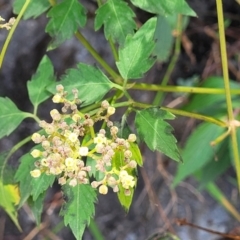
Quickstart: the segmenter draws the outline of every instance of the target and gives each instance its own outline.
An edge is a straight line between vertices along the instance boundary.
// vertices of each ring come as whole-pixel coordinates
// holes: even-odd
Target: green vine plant
[[[168,81],[180,51],[181,33],[186,25],[186,16],[197,16],[184,0],[172,0],[170,5],[168,1],[154,0],[98,0],[94,26],[96,32],[103,27],[105,36],[110,46],[115,62],[115,68],[110,67],[81,33],[87,22],[87,11],[79,0],[14,0],[13,10],[18,16],[15,21],[11,19],[6,23],[2,17],[0,27],[10,31],[2,48],[0,62],[1,67],[11,39],[18,24],[21,19],[36,18],[45,13],[48,21],[45,31],[53,38],[47,50],[55,49],[68,39],[75,36],[94,58],[98,62],[98,67],[79,62],[76,68],[68,69],[58,82],[54,75],[54,68],[47,54],[43,57],[35,73],[26,85],[30,100],[33,106],[33,112],[24,112],[18,109],[11,99],[0,97],[0,139],[14,132],[25,118],[31,118],[39,124],[39,130],[15,145],[12,149],[0,154],[0,205],[8,214],[19,229],[17,210],[31,200],[33,213],[39,225],[46,191],[56,180],[62,188],[65,201],[60,213],[63,217],[65,225],[69,225],[76,239],[82,239],[84,231],[94,214],[94,204],[97,199],[97,193],[105,195],[110,191],[115,192],[124,210],[129,210],[137,183],[137,168],[143,165],[142,156],[138,145],[142,141],[153,151],[159,151],[180,164],[173,182],[174,187],[189,175],[194,175],[207,190],[219,201],[240,221],[239,213],[224,196],[214,183],[215,179],[232,164],[231,159],[234,160],[237,177],[237,183],[240,188],[239,141],[240,137],[238,116],[234,116],[234,109],[239,107],[239,83],[229,81],[227,74],[227,62],[221,1],[217,1],[219,21],[219,27],[224,75],[224,80],[218,76],[207,79],[201,87],[169,86]],[[180,151],[168,120],[173,120],[175,115],[186,116],[204,121],[194,131],[188,139],[185,148]],[[169,67],[162,83],[158,85],[138,82],[157,60],[164,61],[168,59],[172,48],[174,48],[174,54],[170,61]],[[161,106],[166,92],[191,93],[191,101],[178,109]],[[8,160],[16,151],[28,142],[34,142],[35,146],[20,159],[20,164],[16,172],[12,172]],[[50,97],[56,107],[50,111],[51,122],[39,119],[38,112],[39,106]],[[157,95],[151,105],[134,99],[132,90],[155,91]],[[135,12],[136,7],[152,14],[151,18],[138,27]],[[113,121],[113,116],[119,108],[125,109],[121,120],[118,124]],[[226,157],[226,161],[214,161],[214,151]],[[130,128],[127,123],[130,114],[135,116],[134,129]],[[172,33],[175,29],[175,46]],[[196,149],[203,149],[199,153]],[[208,103],[206,108],[204,101]],[[213,111],[217,105],[217,111]]]

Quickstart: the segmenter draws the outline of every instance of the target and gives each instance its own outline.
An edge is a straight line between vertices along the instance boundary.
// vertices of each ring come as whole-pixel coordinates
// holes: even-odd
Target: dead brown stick
[[[223,237],[231,239],[240,240],[240,236],[236,236],[231,234],[228,234],[216,231],[202,227],[186,221],[186,219],[177,219],[176,222],[179,226],[189,226],[197,229],[202,230],[206,232],[213,233],[211,234],[219,235]]]

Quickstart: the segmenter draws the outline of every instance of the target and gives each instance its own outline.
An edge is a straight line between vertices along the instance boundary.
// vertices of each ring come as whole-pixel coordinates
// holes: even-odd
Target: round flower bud
[[[61,95],[57,93],[57,94],[54,95],[52,99],[52,100],[54,103],[58,103],[62,102],[62,96]]]
[[[126,150],[124,153],[124,155],[126,158],[130,158],[132,156],[132,152],[130,150]]]
[[[88,154],[88,148],[86,147],[81,147],[80,146],[79,151],[80,156],[87,156]]]
[[[109,102],[106,100],[105,100],[101,103],[101,107],[105,109],[107,109],[109,106]]]
[[[31,155],[35,158],[36,158],[40,157],[42,152],[40,150],[36,149],[34,149],[31,153]]]
[[[118,127],[114,126],[110,128],[110,131],[112,135],[116,135],[118,132]]]
[[[58,179],[58,183],[61,185],[67,184],[66,183],[66,178],[62,177]]]
[[[109,116],[114,114],[115,112],[115,108],[110,106],[110,107],[107,108],[107,115],[109,115]]]
[[[59,92],[62,92],[64,89],[63,85],[59,84],[56,86],[56,90]]]
[[[78,137],[76,133],[70,133],[68,137],[69,140],[73,143],[77,141],[78,139]]]
[[[107,182],[109,186],[115,186],[117,184],[117,180],[112,176],[108,178]]]
[[[53,120],[58,121],[61,119],[61,115],[58,111],[57,109],[54,109],[50,111],[50,114]]]
[[[136,168],[137,164],[138,163],[134,160],[131,160],[128,164],[130,168]]]
[[[31,136],[33,137],[31,138],[33,142],[38,143],[40,143],[42,140],[41,135],[39,133],[35,133]]]
[[[42,143],[42,147],[45,149],[48,149],[50,146],[50,142],[46,140],[45,139]]]
[[[69,183],[70,186],[75,187],[77,184],[77,179],[73,178],[75,179],[71,179]]]
[[[128,141],[131,142],[135,142],[136,140],[136,135],[134,134],[130,134],[128,137]]]
[[[99,193],[105,195],[108,193],[108,187],[105,185],[101,185],[99,188]]]
[[[42,172],[38,169],[34,169],[36,170],[30,171],[31,176],[35,178],[36,178],[40,177],[41,173]]]
[[[96,181],[93,181],[91,184],[91,185],[93,188],[97,188],[98,187],[100,183]]]

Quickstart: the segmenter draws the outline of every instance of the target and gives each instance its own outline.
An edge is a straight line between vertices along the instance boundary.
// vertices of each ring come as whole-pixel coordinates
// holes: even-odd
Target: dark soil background
[[[172,177],[176,169],[177,163],[170,160],[159,154],[150,152],[143,144],[141,148],[144,158],[144,167],[139,170],[139,179],[132,206],[128,214],[120,207],[115,194],[110,193],[106,196],[100,196],[96,206],[96,222],[106,240],[144,240],[156,233],[161,234],[168,230],[175,233],[183,240],[209,240],[220,239],[216,236],[187,226],[180,227],[175,224],[176,219],[185,218],[191,223],[222,232],[230,232],[240,224],[233,218],[216,202],[207,193],[198,191],[196,182],[190,178],[183,182],[175,189],[170,188]],[[22,111],[32,111],[28,98],[26,83],[34,73],[42,57],[45,53],[50,39],[44,31],[47,21],[48,20],[43,16],[33,20],[22,21],[16,30],[6,55],[0,75],[0,97],[10,97]],[[170,84],[177,84],[178,79],[193,78],[196,74],[201,80],[213,75],[221,75],[220,55],[217,38],[217,29],[216,8],[214,0],[188,0],[190,5],[196,12],[199,18],[191,18],[188,26],[182,38],[182,50],[170,80]],[[25,205],[19,212],[19,222],[24,232],[20,233],[4,212],[0,209],[0,240],[26,240],[37,239],[70,240],[74,238],[69,229],[62,226],[62,220],[58,215],[63,200],[60,189],[56,184],[49,190],[45,203],[40,229],[37,228],[29,207]],[[225,17],[231,21],[226,31],[228,46],[230,77],[236,81],[240,81],[240,6],[235,0],[225,0],[224,5]],[[97,64],[88,52],[75,38],[64,43],[59,49],[47,53],[54,65],[57,76],[61,76],[67,68],[74,67],[79,61],[91,64]],[[81,0],[89,11],[89,19],[86,27],[82,32],[89,41],[109,64],[113,66],[113,60],[102,31],[94,32],[93,27],[93,17],[97,6],[94,0]],[[15,133],[0,141],[0,152],[9,149],[20,140],[36,130],[38,126],[30,120],[25,120]],[[193,120],[182,118],[178,118],[172,122],[179,145],[183,146],[186,138],[197,123]],[[232,169],[218,180],[218,184],[227,193],[230,200],[239,207],[237,189],[227,183],[226,178],[235,175]],[[168,63],[157,63],[143,81],[159,83],[164,75]],[[13,16],[11,5],[13,1],[5,0],[0,0],[0,14],[3,18],[8,19]],[[52,104],[50,100],[41,107],[41,118],[48,119]],[[17,167],[19,158],[27,149],[22,149],[16,153],[10,162],[13,166]],[[135,93],[144,102],[149,102],[153,97],[152,93]],[[138,17],[141,22],[146,21],[149,15],[139,10],[137,10]],[[2,46],[7,34],[6,30],[0,30],[0,46]],[[88,229],[82,239],[87,240],[95,239]],[[173,100],[175,96],[169,95],[166,101],[166,105]]]

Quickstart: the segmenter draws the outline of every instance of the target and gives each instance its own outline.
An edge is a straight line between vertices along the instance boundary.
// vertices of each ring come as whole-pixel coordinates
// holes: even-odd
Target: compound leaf
[[[101,100],[104,95],[113,87],[113,83],[107,78],[102,71],[92,66],[81,63],[78,65],[78,69],[70,69],[58,84],[62,84],[67,92],[71,93],[73,89],[77,89],[79,92],[79,97],[82,102],[82,106],[84,106],[93,103],[93,102]],[[49,90],[54,93],[56,92],[55,88],[56,84],[54,84]],[[71,99],[71,94],[69,94],[69,98]]]
[[[28,19],[32,17],[35,18],[39,16],[50,8],[51,5],[50,4],[49,0],[40,0],[42,1],[36,0],[31,0],[28,6],[28,7],[24,13],[23,18],[24,20]],[[26,1],[27,0],[15,0],[13,4],[13,11],[15,14],[19,14],[23,6]]]
[[[124,1],[120,0],[109,0],[99,8],[96,13],[97,14],[95,20],[95,30],[98,30],[104,23],[104,30],[106,39],[112,38],[114,42],[118,42],[121,45],[123,45],[125,39],[128,34],[133,34],[134,29],[136,28],[136,24],[133,18],[135,15],[131,8]]]
[[[63,0],[62,2],[56,5],[48,12],[47,16],[51,18],[47,26],[46,27],[46,32],[48,32],[55,40],[54,44],[53,44],[55,47],[59,45],[66,40],[72,37],[73,35],[77,30],[79,26],[83,27],[85,25],[86,21],[86,12],[84,7],[80,4],[78,0]]]
[[[178,161],[182,160],[180,155],[176,144],[177,140],[175,138],[172,133],[173,128],[164,120],[169,118],[169,120],[174,119],[174,115],[164,110],[157,108],[149,108],[137,112],[135,121],[138,133],[147,145],[152,151],[157,150],[163,153],[174,160]]]
[[[124,79],[132,79],[141,78],[145,72],[151,68],[154,63],[156,59],[151,55],[155,47],[154,37],[154,33],[156,28],[157,18],[152,18],[146,22],[133,36],[129,35],[127,36],[123,46],[119,50],[119,62],[116,63],[118,68],[121,75]]]
[[[185,0],[173,0],[169,1],[157,0],[131,0],[132,4],[144,10],[149,12],[158,14],[166,16],[168,15],[179,14],[187,15],[192,16],[196,16],[196,14],[189,6]]]
[[[30,82],[29,80],[27,84],[29,96],[31,101],[34,106],[35,107],[36,107],[41,103],[47,99],[52,95],[49,91],[46,90],[46,86],[47,87],[54,82],[54,70],[52,64],[50,60],[47,56],[44,56],[39,65],[36,73],[32,78]]]
[[[29,115],[28,113],[20,111],[12,101],[8,98],[6,98],[0,97],[0,138],[7,136],[14,131],[23,120],[24,119],[28,117]]]
[[[66,186],[63,187],[64,197],[65,195],[66,200],[61,211],[61,215],[64,216],[64,221],[65,225],[69,225],[73,232],[77,240],[83,239],[82,238],[82,237],[85,227],[89,224],[90,220],[94,214],[95,212],[94,204],[96,200],[96,192],[90,185],[82,184],[78,184],[78,185],[74,187]]]

